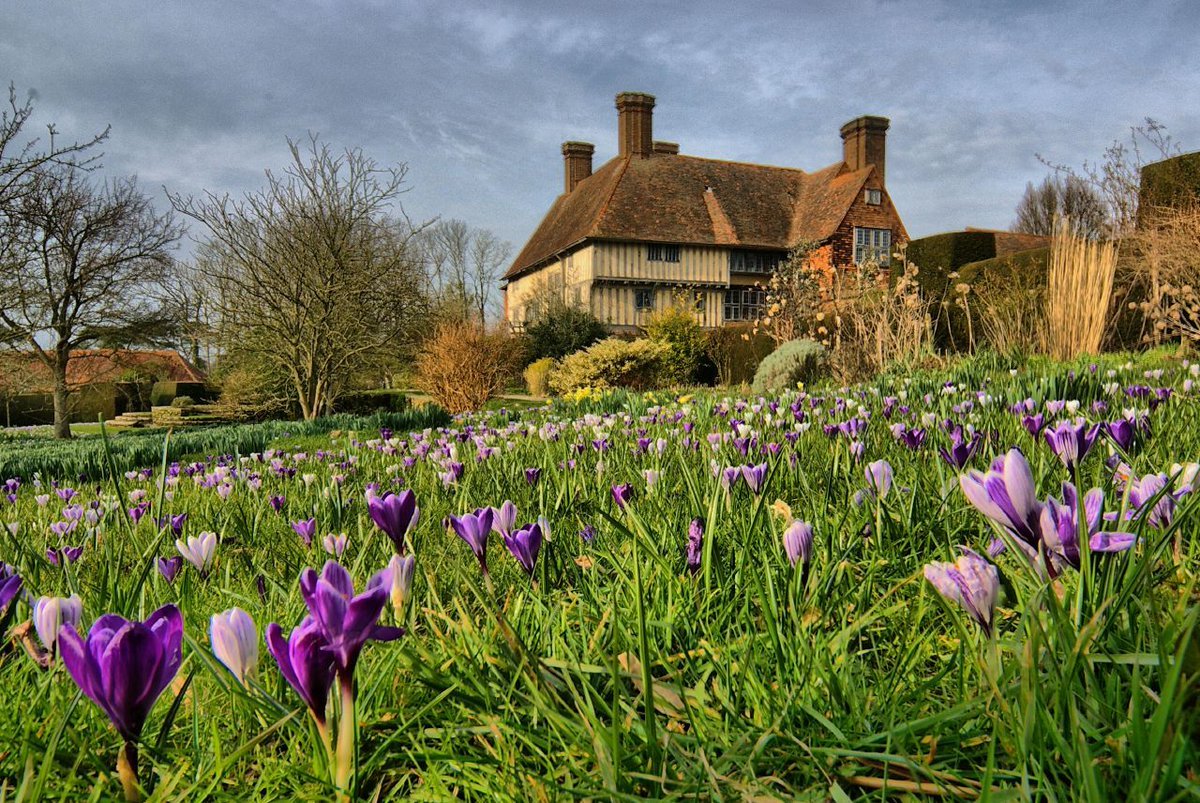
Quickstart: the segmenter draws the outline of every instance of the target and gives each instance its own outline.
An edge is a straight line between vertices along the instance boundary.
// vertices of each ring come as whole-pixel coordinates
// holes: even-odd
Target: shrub
[[[389,388],[352,391],[338,395],[335,405],[337,412],[359,415],[367,415],[378,411],[403,412],[411,408],[411,402],[407,394],[403,390]]]
[[[417,379],[419,387],[429,393],[438,404],[455,414],[478,409],[505,388],[515,372],[520,353],[510,337],[501,333],[491,333],[480,327],[460,323],[440,325],[424,346],[417,359]]]
[[[651,314],[644,329],[650,341],[663,345],[665,356],[660,380],[665,384],[681,385],[694,383],[706,355],[707,345],[704,331],[696,319],[695,314],[680,304],[674,304]]]
[[[752,324],[733,324],[714,329],[707,333],[707,355],[716,368],[718,382],[723,385],[732,385],[751,381],[762,360],[772,351],[774,344],[770,336],[762,332],[755,332]]]
[[[549,378],[550,388],[561,395],[582,388],[610,388],[615,387],[644,390],[656,387],[668,351],[663,344],[644,339],[629,341],[618,338],[607,338],[582,351],[569,355],[561,360]]]
[[[544,304],[536,319],[525,327],[525,356],[527,360],[536,361],[545,358],[558,359],[585,348],[607,336],[607,327],[587,309],[569,306],[558,300]]]
[[[150,395],[150,406],[169,406],[174,398],[183,395],[209,402],[214,397],[204,383],[192,382],[158,381],[151,386]]]
[[[185,395],[177,396],[171,401],[170,406],[174,408],[186,408],[194,406],[195,402],[193,398]]]
[[[529,394],[535,396],[546,396],[549,389],[549,375],[555,366],[556,360],[547,356],[535,361],[525,368],[523,375]]]
[[[752,388],[755,393],[766,393],[795,387],[798,382],[811,382],[818,378],[825,364],[825,348],[820,344],[810,339],[800,339],[786,342],[762,360],[755,373]]]

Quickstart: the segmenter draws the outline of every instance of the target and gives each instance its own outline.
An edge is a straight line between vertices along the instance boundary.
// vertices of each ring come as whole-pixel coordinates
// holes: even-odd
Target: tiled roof
[[[96,349],[72,351],[68,362],[67,373],[67,385],[74,390],[88,385],[128,381],[135,375],[156,380],[183,382],[205,382],[205,375],[175,350],[130,350]],[[48,392],[54,388],[49,368],[32,352],[10,352],[0,355],[0,386],[17,379],[18,392]]]
[[[703,245],[726,245],[786,249],[805,239],[820,241],[832,236],[874,168],[868,167],[852,172],[841,162],[814,173],[794,169],[676,155],[664,155],[647,158],[614,158],[578,184],[572,193],[559,196],[503,278],[513,279],[586,239],[630,240]]]

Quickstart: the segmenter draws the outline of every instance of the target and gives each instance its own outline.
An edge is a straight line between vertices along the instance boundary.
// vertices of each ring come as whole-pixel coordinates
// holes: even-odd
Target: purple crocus
[[[1129,489],[1130,518],[1144,518],[1152,527],[1161,528],[1169,526],[1173,518],[1178,499],[1187,491],[1172,493],[1168,486],[1169,478],[1165,473],[1143,475],[1137,479],[1131,479]]]
[[[528,468],[524,469],[524,478],[530,487],[536,486],[542,475],[542,468]]]
[[[543,534],[542,527],[537,522],[512,531],[511,535],[505,534],[501,535],[504,544],[526,573],[532,577],[543,540]]]
[[[21,577],[14,573],[5,572],[4,574],[0,574],[0,617],[6,614],[14,599],[16,599],[23,587],[23,581]],[[6,565],[3,568],[7,569]]]
[[[461,517],[448,516],[447,521],[448,526],[461,538],[467,543],[479,562],[484,575],[488,574],[486,563],[486,549],[488,536],[493,527],[494,511],[491,507],[478,509],[473,513],[465,514]]]
[[[688,573],[694,575],[700,570],[702,564],[703,552],[704,522],[701,518],[694,518],[689,525],[685,557],[686,561],[686,568]]]
[[[282,512],[286,505],[286,498],[282,495],[273,495],[269,497],[269,506],[277,513]]]
[[[311,546],[315,535],[316,527],[316,518],[310,518],[306,520],[300,520],[292,522],[291,526],[293,530],[302,540],[306,548]]]
[[[959,470],[964,469],[969,462],[979,450],[982,444],[982,435],[976,431],[969,439],[963,435],[962,427],[956,427],[951,434],[951,447],[948,449],[944,447],[939,447],[939,452],[943,460],[952,467]]]
[[[323,547],[325,551],[336,558],[340,558],[347,546],[348,538],[346,533],[335,534],[333,533],[327,533],[323,540]]]
[[[615,503],[620,510],[625,510],[631,499],[633,491],[632,486],[628,483],[624,483],[612,486],[611,491]]]
[[[996,458],[986,473],[974,469],[959,477],[961,489],[970,503],[986,517],[1007,530],[1028,547],[1035,548],[1039,539],[1040,527],[1041,503],[1037,500],[1031,468],[1019,449],[1013,448],[1006,454]]]
[[[1073,421],[1064,421],[1043,431],[1043,435],[1050,448],[1070,471],[1080,464],[1094,445],[1100,432],[1100,425],[1089,425],[1084,418],[1078,418]]]
[[[745,465],[741,467],[741,474],[746,484],[754,495],[760,494],[766,479],[767,473],[767,464],[763,463],[756,465]]]
[[[269,651],[276,661],[285,679],[303,700],[320,729],[324,732],[326,725],[326,713],[329,694],[335,677],[334,658],[320,627],[312,616],[306,616],[286,640],[278,623],[270,623],[266,630],[266,641]]]
[[[878,460],[868,464],[865,469],[865,475],[869,491],[873,497],[879,500],[886,498],[893,484],[894,473],[892,468],[886,460]]]
[[[157,568],[168,584],[173,583],[183,565],[183,556],[176,555],[168,558],[157,558]]]
[[[85,640],[70,623],[63,625],[58,635],[58,647],[64,666],[79,688],[102,709],[127,743],[134,744],[139,740],[146,719],[153,705],[175,676],[182,661],[183,620],[177,606],[168,604],[157,610],[144,622],[131,621],[115,614],[106,614],[95,621]]]
[[[403,635],[403,629],[378,625],[378,619],[391,593],[391,576],[386,567],[371,577],[362,593],[356,595],[349,572],[333,560],[326,562],[320,575],[310,567],[302,573],[299,581],[301,593],[310,612],[320,628],[340,673],[351,676],[360,651],[368,640],[391,641]]]
[[[367,497],[368,512],[376,526],[387,535],[393,544],[396,554],[404,555],[406,551],[406,534],[417,526],[420,514],[415,495],[410,488],[396,494],[388,492],[381,497],[369,493]]]
[[[503,537],[508,537],[516,527],[516,523],[518,512],[515,506],[510,500],[507,500],[498,507],[491,507],[493,515],[492,528],[495,532]]]
[[[793,568],[799,563],[807,564],[810,560],[814,531],[812,525],[806,522],[794,519],[785,530],[783,534],[783,544],[786,556]]]
[[[986,635],[991,635],[995,608],[999,590],[999,574],[997,568],[986,559],[970,549],[962,547],[963,554],[954,563],[936,562],[924,566],[924,576],[943,597],[962,606],[978,623]]]
[[[1040,520],[1042,542],[1054,573],[1060,572],[1063,565],[1078,569],[1080,565],[1079,526],[1078,517],[1079,501],[1077,489],[1070,483],[1062,483],[1063,503],[1059,502],[1052,497],[1048,498],[1042,509]],[[1129,533],[1101,532],[1104,492],[1099,488],[1093,488],[1084,496],[1083,504],[1089,542],[1089,550],[1097,552],[1117,552],[1132,548],[1137,538]]]

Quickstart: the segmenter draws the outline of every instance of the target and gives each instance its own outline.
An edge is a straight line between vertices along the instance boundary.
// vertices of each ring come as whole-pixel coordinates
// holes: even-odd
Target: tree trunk
[[[54,381],[53,401],[54,409],[54,437],[58,439],[68,439],[72,438],[69,419],[69,391],[67,383],[67,360],[61,353],[56,360],[53,367]]]

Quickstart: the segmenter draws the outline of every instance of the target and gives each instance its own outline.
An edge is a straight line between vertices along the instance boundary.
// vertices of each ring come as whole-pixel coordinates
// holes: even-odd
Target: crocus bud
[[[211,616],[210,635],[214,655],[226,666],[242,685],[246,685],[247,677],[252,674],[258,663],[259,655],[257,630],[254,622],[248,613],[236,607]]]
[[[82,602],[78,594],[67,598],[42,596],[33,604],[33,623],[39,639],[50,654],[55,655],[59,630],[65,623],[78,627],[82,614]]]
[[[411,587],[415,569],[415,555],[410,554],[405,556],[393,555],[389,563],[389,570],[391,574],[391,598],[397,622],[403,622],[407,603],[411,596]]]

